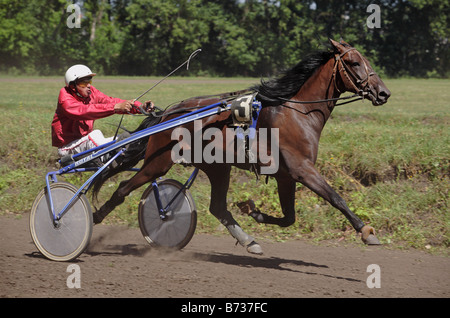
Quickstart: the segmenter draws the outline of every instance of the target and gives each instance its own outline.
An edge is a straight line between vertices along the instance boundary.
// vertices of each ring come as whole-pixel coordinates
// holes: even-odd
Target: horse
[[[380,244],[372,227],[367,225],[351,211],[342,197],[328,184],[315,167],[318,153],[318,146],[321,133],[342,93],[351,92],[371,101],[375,107],[386,103],[391,94],[389,90],[380,78],[373,70],[368,60],[356,49],[344,41],[339,42],[329,39],[330,43],[326,50],[312,53],[296,65],[277,76],[264,81],[247,89],[255,94],[257,100],[262,103],[255,129],[258,134],[263,128],[270,129],[275,128],[278,132],[278,158],[268,151],[270,156],[269,165],[277,158],[278,169],[271,176],[276,180],[283,217],[273,217],[258,210],[251,206],[248,213],[259,223],[275,224],[281,227],[286,227],[295,223],[295,193],[297,181],[307,187],[342,212],[356,231],[361,234],[363,242],[367,244]],[[175,163],[171,156],[171,150],[179,140],[173,140],[172,135],[173,129],[149,136],[148,140],[140,141],[118,167],[95,181],[94,192],[97,193],[106,179],[135,165],[145,152],[144,162],[140,170],[128,180],[122,181],[109,200],[100,207],[93,215],[95,225],[99,223],[134,190],[148,182],[165,175]],[[245,232],[227,209],[227,194],[229,187],[231,166],[235,166],[241,169],[261,171],[265,164],[258,158],[255,163],[234,161],[233,163],[199,161],[190,163],[206,173],[211,185],[211,196],[209,210],[227,229],[240,245],[246,248],[249,253],[262,254],[262,249],[252,236]],[[163,122],[199,107],[210,105],[214,103],[235,98],[235,93],[190,98],[175,105],[165,112],[160,120]],[[202,119],[202,131],[214,127],[224,134],[232,121],[230,110]],[[137,130],[153,125],[156,120],[145,120]],[[181,126],[194,134],[194,123]],[[221,145],[225,153],[227,145],[224,141]],[[238,151],[234,150],[235,157]]]

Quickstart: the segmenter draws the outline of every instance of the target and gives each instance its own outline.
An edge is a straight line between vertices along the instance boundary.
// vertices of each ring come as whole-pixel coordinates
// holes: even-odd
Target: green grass
[[[368,102],[358,102],[337,108],[323,131],[317,167],[358,216],[375,227],[381,241],[395,247],[423,249],[446,253],[449,243],[450,214],[448,210],[450,144],[449,140],[450,98],[450,80],[397,79],[384,81],[393,94],[387,105],[375,108]],[[50,127],[59,91],[63,84],[62,78],[18,77],[14,78],[0,77],[0,193],[0,214],[21,214],[30,210],[33,200],[43,186],[46,172],[57,169],[55,149],[51,147]],[[252,198],[265,213],[277,216],[280,212],[275,180],[269,179],[267,186],[263,180],[258,181],[248,172],[233,170],[228,200],[230,209],[244,228],[257,237],[265,237],[282,241],[300,237],[317,241],[330,240],[343,240],[352,242],[359,239],[350,228],[348,222],[342,214],[303,186],[298,185],[296,205],[297,217],[296,224],[288,228],[257,224],[250,218],[238,214],[235,203]],[[162,107],[189,97],[242,89],[258,82],[258,79],[172,78],[157,87],[141,100],[149,98]],[[107,94],[131,100],[153,85],[160,78],[100,77],[93,84]],[[191,191],[198,209],[198,232],[221,233],[224,229],[208,211],[210,188],[205,175],[200,174]],[[144,187],[130,194],[125,202],[107,218],[107,222],[137,226],[137,209]],[[120,116],[114,116],[96,121],[96,127],[104,131],[105,135],[113,135]],[[132,174],[123,174],[118,178],[108,181],[102,190],[98,206],[112,194],[120,180],[127,178]],[[175,166],[167,176],[182,181],[188,177],[192,169]],[[126,127],[135,128],[143,117],[126,116],[123,123]],[[67,181],[80,186],[88,175],[76,174],[65,177]]]

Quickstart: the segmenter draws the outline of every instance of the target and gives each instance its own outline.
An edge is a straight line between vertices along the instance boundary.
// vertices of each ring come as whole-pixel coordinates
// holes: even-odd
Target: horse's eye
[[[359,62],[353,62],[352,65],[354,67],[360,66]]]

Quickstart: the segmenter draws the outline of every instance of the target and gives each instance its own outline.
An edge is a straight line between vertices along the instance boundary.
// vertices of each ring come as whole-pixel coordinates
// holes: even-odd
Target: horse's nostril
[[[381,90],[379,93],[379,96],[384,98],[387,99],[389,98],[391,94],[390,93],[390,92],[385,90]]]

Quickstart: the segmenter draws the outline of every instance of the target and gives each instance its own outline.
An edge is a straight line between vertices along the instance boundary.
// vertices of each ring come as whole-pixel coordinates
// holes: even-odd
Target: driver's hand
[[[114,109],[115,112],[123,113],[128,112],[130,112],[132,108],[132,106],[134,102],[133,100],[128,100],[115,104]]]

